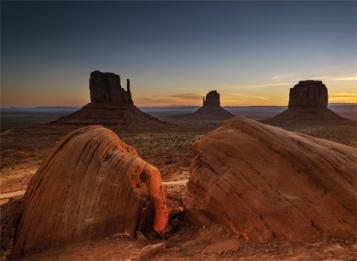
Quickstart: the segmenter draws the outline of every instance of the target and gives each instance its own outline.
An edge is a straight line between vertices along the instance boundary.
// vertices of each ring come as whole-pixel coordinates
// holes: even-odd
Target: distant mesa
[[[234,115],[228,111],[221,107],[220,96],[220,94],[215,90],[208,92],[206,96],[207,97],[203,97],[203,105],[195,112],[190,114],[178,115],[174,116],[177,118],[200,119],[217,119],[219,120],[232,118]]]
[[[24,196],[24,210],[18,228],[12,257],[16,259],[25,254],[35,253],[44,249],[63,246],[76,242],[109,236],[115,234],[135,236],[138,230],[145,234],[153,231],[160,233],[165,229],[168,221],[168,211],[164,194],[159,170],[139,157],[137,151],[132,147],[124,143],[115,133],[101,126],[86,126],[70,133],[59,142],[32,178]]]
[[[328,104],[328,91],[326,86],[320,81],[308,80],[306,81],[301,81],[292,88],[290,89],[289,98],[289,109],[310,108],[319,108],[326,109]]]
[[[305,241],[331,237],[353,239],[357,222],[356,196],[357,190],[355,185],[357,153],[354,148],[333,142],[287,131],[277,127],[270,126],[247,119],[235,117],[193,144],[193,160],[191,166],[191,173],[187,187],[187,191],[183,198],[187,218],[202,225],[213,223],[221,225],[247,240],[261,242],[275,240]]]
[[[93,71],[90,76],[89,85],[91,102],[72,114],[63,117],[52,123],[55,124],[60,124],[82,126],[95,124],[99,124],[107,126],[113,126],[123,130],[132,130],[159,129],[167,127],[169,124],[161,121],[154,117],[139,110],[134,104],[131,91],[130,79],[127,79],[126,84],[127,82],[126,91],[121,85],[121,80],[119,75],[107,72]]]
[[[269,123],[280,122],[305,121],[315,121],[338,120],[347,120],[327,108],[328,104],[328,90],[326,86],[321,81],[311,80],[307,80],[305,81],[301,81],[292,88],[290,89],[289,96],[289,100],[288,109],[277,115],[272,118],[263,122]]]

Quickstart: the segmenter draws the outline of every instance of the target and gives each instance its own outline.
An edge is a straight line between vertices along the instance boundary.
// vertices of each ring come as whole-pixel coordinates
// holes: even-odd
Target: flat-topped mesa
[[[300,108],[327,108],[328,102],[328,91],[326,86],[321,81],[309,80],[301,81],[292,88],[290,89],[289,98],[289,109]]]
[[[99,71],[93,71],[90,76],[90,80],[89,84],[91,103],[107,103],[125,105],[134,105],[131,95],[130,86],[130,81],[131,80],[127,79],[127,90],[121,87],[121,83],[120,76],[116,74],[107,72],[104,73]]]
[[[322,81],[312,80],[304,80],[306,81],[301,81],[292,88],[290,88],[288,109],[280,113],[269,119],[262,121],[265,123],[276,125],[288,123],[307,122],[313,123],[320,122],[327,122],[332,120],[341,122],[349,121],[329,109],[328,108],[328,89]]]

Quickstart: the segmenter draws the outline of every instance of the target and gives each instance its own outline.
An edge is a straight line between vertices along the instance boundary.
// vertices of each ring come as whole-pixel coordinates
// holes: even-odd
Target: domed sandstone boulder
[[[251,120],[236,117],[193,144],[194,157],[191,168],[191,173],[184,202],[189,218],[201,224],[217,223],[248,240],[261,242],[271,240],[313,240],[324,237],[349,238],[354,236],[357,223],[356,195],[357,189],[355,185],[357,174],[357,152],[355,148],[333,142],[287,131]]]
[[[168,212],[162,187],[160,173],[156,168],[140,158],[135,149],[121,141],[118,136],[111,131],[100,126],[87,126],[72,132],[59,142],[31,180],[24,198],[24,209],[17,232],[13,253],[15,257],[53,247],[66,245],[71,243],[114,234],[135,235],[137,230],[145,231],[152,230],[158,233],[162,232],[166,227],[168,219]]]

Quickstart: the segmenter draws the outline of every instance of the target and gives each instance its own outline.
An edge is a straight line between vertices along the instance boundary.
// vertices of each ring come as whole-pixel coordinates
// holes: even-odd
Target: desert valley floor
[[[85,260],[136,260],[142,255],[150,255],[143,250],[145,246],[155,246],[155,260],[215,260],[219,259],[236,260],[355,260],[357,253],[357,244],[355,240],[322,239],[318,241],[306,242],[287,242],[249,243],[216,225],[205,227],[198,227],[185,221],[184,216],[177,215],[177,230],[168,234],[164,238],[146,237],[140,235],[134,239],[129,237],[115,236],[76,244],[62,248],[45,251],[35,255],[26,257],[30,260],[38,259]],[[161,173],[169,209],[182,210],[181,196],[185,190],[187,181],[190,175],[190,166],[193,155],[191,148],[192,143],[219,126],[221,122],[213,121],[179,120],[170,118],[171,112],[157,112],[152,114],[164,121],[171,123],[171,127],[156,131],[141,129],[121,132],[114,126],[110,128],[124,141],[135,148],[143,159],[157,167]],[[16,216],[13,205],[17,204],[25,192],[29,181],[54,145],[67,133],[73,130],[73,127],[43,124],[23,127],[9,128],[1,132],[1,170],[0,199],[2,216]],[[352,119],[350,124],[340,124],[332,122],[328,124],[321,124],[317,122],[309,124],[284,124],[280,126],[286,129],[348,145],[353,147],[357,146],[356,110],[340,110],[341,115]],[[10,239],[14,233],[11,229],[12,220],[2,218],[2,241]],[[258,112],[246,110],[235,114],[260,120],[267,116]],[[5,247],[2,251],[2,260],[9,251]]]

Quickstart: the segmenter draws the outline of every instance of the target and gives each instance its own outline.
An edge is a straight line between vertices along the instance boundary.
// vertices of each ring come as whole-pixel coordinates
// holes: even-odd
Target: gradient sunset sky
[[[98,2],[42,2],[1,2],[1,52],[1,106],[80,106],[89,102],[89,75],[92,70],[108,71],[120,74],[124,86],[126,78],[131,78],[134,102],[140,106],[201,105],[203,94],[215,89],[221,92],[222,105],[287,105],[289,89],[300,80],[312,79],[323,80],[329,90],[330,102],[357,102],[357,3],[353,1],[312,1],[194,2]]]

